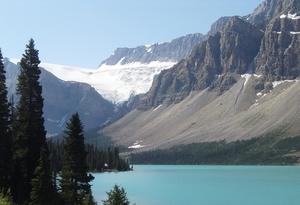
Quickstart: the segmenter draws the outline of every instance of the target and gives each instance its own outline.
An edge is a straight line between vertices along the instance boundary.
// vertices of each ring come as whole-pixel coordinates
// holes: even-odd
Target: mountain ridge
[[[118,63],[122,65],[127,64],[138,62],[142,64],[148,64],[154,61],[163,62],[177,62],[182,59],[188,56],[193,47],[204,39],[206,36],[200,33],[193,34],[189,34],[172,40],[168,42],[158,43],[154,43],[147,45],[138,46],[134,48],[117,48],[110,57],[103,61],[102,62],[99,67],[102,65],[114,65],[118,64]],[[172,52],[169,51],[172,50]]]
[[[144,151],[170,147],[175,145],[199,142],[219,141],[224,139],[228,142],[258,137],[280,127],[284,130],[279,137],[296,137],[300,131],[296,122],[300,119],[298,83],[300,62],[298,58],[299,54],[299,24],[300,0],[277,1],[266,1],[269,11],[263,11],[266,15],[255,25],[245,18],[235,16],[231,18],[222,30],[196,46],[189,57],[177,63],[171,68],[160,73],[155,79],[150,89],[141,100],[136,109],[111,125],[100,131],[109,136],[119,145],[130,146],[135,143],[140,143],[139,149],[133,151]]]
[[[114,105],[102,98],[95,89],[88,84],[75,82],[67,82],[59,79],[43,68],[41,68],[40,83],[43,89],[42,96],[44,99],[44,108],[45,128],[47,132],[47,136],[54,136],[62,133],[69,118],[74,112],[78,112],[80,115],[85,129],[91,129],[96,127],[100,128],[102,124],[114,121],[124,115],[125,111],[120,107]],[[18,99],[15,93],[17,78],[19,71],[19,65],[18,60],[13,60],[5,58],[4,62],[6,73],[6,85],[8,89],[8,94],[9,100],[13,95],[15,103]]]

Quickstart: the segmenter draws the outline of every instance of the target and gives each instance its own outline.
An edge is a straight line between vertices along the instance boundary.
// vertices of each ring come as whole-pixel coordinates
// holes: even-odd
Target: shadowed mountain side
[[[65,128],[66,123],[72,114],[78,112],[83,123],[85,130],[88,130],[97,127],[99,128],[103,123],[109,123],[119,118],[125,114],[124,109],[112,104],[104,99],[95,89],[88,84],[70,81],[62,81],[46,70],[40,67],[41,71],[40,79],[40,83],[43,89],[42,96],[44,99],[44,108],[43,108],[45,123],[44,123],[48,136],[51,136],[62,133]],[[18,102],[18,97],[16,94],[16,85],[20,69],[19,66],[18,60],[10,60],[5,57],[4,62],[6,73],[6,84],[8,88],[8,97],[14,96],[14,101]]]
[[[107,101],[92,87],[86,83],[70,82],[66,82],[59,79],[49,72],[41,68],[42,72],[40,81],[43,88],[44,107],[45,127],[49,134],[60,133],[65,127],[65,123],[73,113],[78,112],[86,130],[93,129],[91,128],[99,127],[108,120],[113,121],[117,119],[124,114],[123,110]]]

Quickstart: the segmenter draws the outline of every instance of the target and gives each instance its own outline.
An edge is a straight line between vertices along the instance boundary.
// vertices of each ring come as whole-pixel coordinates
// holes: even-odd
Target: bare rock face
[[[230,74],[244,74],[248,69],[254,58],[259,50],[260,44],[263,34],[257,27],[238,17],[233,17],[226,25],[221,33],[218,33],[213,36],[209,36],[207,40],[202,42],[195,47],[188,58],[179,62],[173,67],[160,73],[160,75],[155,78],[151,88],[138,105],[138,109],[144,110],[165,103],[170,104],[179,102],[189,95],[192,90],[202,90],[208,88],[209,86],[216,87],[220,86],[223,88],[218,90],[221,91],[227,90],[230,86],[236,82],[236,76]],[[217,79],[219,75],[223,75],[222,78]]]
[[[276,6],[275,11],[273,17],[274,19],[282,14],[286,14],[291,13],[289,14],[294,14],[300,11],[300,4],[299,0],[277,0],[278,2]]]
[[[273,18],[276,8],[277,5],[280,0],[266,0],[260,4],[254,11],[254,12],[246,17],[247,20],[253,24],[257,25],[266,20],[269,19]]]
[[[299,67],[300,59],[300,38],[300,16],[297,15],[297,12],[300,11],[300,1],[281,1],[278,5],[276,12],[278,16],[271,20],[267,28],[263,39],[261,45],[260,50],[255,60],[256,73],[264,76],[266,81],[282,80],[289,79],[294,79],[300,76],[300,71]],[[290,8],[294,13],[286,12],[289,10],[285,8]]]
[[[232,17],[233,16],[225,16],[218,19],[218,20],[211,25],[211,29],[210,30],[206,35],[207,37],[213,35],[214,35],[218,32],[222,31],[224,27],[229,21]]]
[[[250,72],[262,76],[252,85],[256,93],[263,90],[268,91],[273,88],[271,82],[280,80],[293,79],[299,77],[300,73],[299,67],[300,63],[300,0],[266,0],[246,19],[236,16],[230,19],[221,32],[209,37],[194,48],[190,56],[184,60],[181,61],[169,70],[162,72],[154,81],[149,91],[139,103],[138,108],[143,110],[158,106],[163,103],[170,104],[179,102],[185,98],[194,90],[202,90],[209,87],[211,91],[217,91],[220,95],[227,90],[238,81],[241,75]]]
[[[253,14],[244,19],[237,17],[231,18],[222,30],[196,46],[189,57],[181,61],[168,70],[164,70],[161,74],[156,77],[149,92],[146,93],[135,110],[103,131],[106,134],[112,136],[115,141],[126,146],[138,141],[142,141],[145,147],[137,151],[151,150],[183,144],[224,140],[233,141],[257,137],[276,132],[281,138],[298,136],[300,129],[297,123],[300,119],[299,102],[300,97],[299,88],[299,81],[295,80],[283,82],[273,82],[278,80],[295,79],[300,76],[300,44],[299,40],[300,30],[300,0],[265,0]]]
[[[156,43],[146,46],[139,46],[135,48],[119,48],[107,59],[100,64],[113,65],[120,63],[121,65],[126,64],[137,62],[145,64],[155,61],[165,62],[166,61],[177,62],[182,59],[186,58],[190,53],[194,46],[204,40],[205,36],[203,34],[198,33],[194,34],[190,34],[173,40],[169,42],[160,43]]]
[[[230,73],[243,74],[247,72],[252,61],[257,54],[259,50],[260,43],[263,36],[263,32],[258,29],[258,28],[247,22],[241,18],[237,17],[233,17],[225,27],[221,34],[220,46],[222,47],[220,49],[221,65],[225,73]]]

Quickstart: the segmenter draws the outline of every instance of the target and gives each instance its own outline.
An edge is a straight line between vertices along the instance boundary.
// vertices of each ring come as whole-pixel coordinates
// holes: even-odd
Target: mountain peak
[[[164,62],[177,62],[182,59],[187,57],[190,53],[193,47],[204,39],[204,35],[199,33],[195,33],[180,37],[168,42],[158,43],[154,43],[150,45],[145,45],[139,46],[135,48],[117,48],[109,58],[103,61],[100,65],[116,65],[118,64],[123,65],[138,62],[143,64],[147,64],[153,61]]]

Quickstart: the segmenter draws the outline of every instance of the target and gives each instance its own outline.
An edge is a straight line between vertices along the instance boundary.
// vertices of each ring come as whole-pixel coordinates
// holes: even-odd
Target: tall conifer
[[[52,205],[57,203],[58,202],[58,198],[56,194],[57,193],[56,188],[54,185],[53,177],[50,169],[50,165],[48,156],[46,151],[43,147],[41,150],[39,161],[39,166],[37,166],[34,173],[35,177],[31,181],[32,187],[33,185],[32,190],[30,194],[30,198],[31,200],[30,205]]]
[[[0,190],[4,189],[6,191],[9,189],[10,185],[9,181],[10,181],[11,168],[12,150],[12,140],[10,132],[9,108],[9,104],[7,98],[7,89],[5,84],[6,80],[4,67],[2,53],[0,49]]]
[[[28,204],[32,187],[30,183],[32,178],[34,177],[34,170],[39,165],[38,161],[40,155],[40,151],[42,147],[46,148],[47,152],[46,133],[44,126],[43,109],[42,87],[39,83],[39,79],[41,72],[38,66],[40,62],[38,55],[39,51],[35,49],[35,45],[33,39],[30,39],[29,44],[25,46],[27,47],[20,62],[20,73],[18,77],[17,89],[17,93],[20,97],[16,108],[14,127],[13,130],[17,133],[14,133],[15,139],[14,143],[15,149],[15,169],[14,178],[15,182],[12,191],[15,201],[19,204]]]
[[[88,167],[86,161],[87,153],[84,148],[84,143],[83,126],[78,114],[77,112],[71,116],[70,120],[67,124],[66,129],[64,132],[67,136],[65,137],[64,154],[64,161],[62,170],[61,175],[60,185],[61,189],[61,196],[64,200],[66,205],[81,205],[85,201],[86,197],[90,197],[91,191],[91,185],[88,183],[95,178],[90,174],[88,174]]]
[[[108,192],[106,192],[108,196],[108,198],[107,200],[103,200],[103,205],[129,205],[130,203],[127,197],[127,196],[126,192],[124,188],[117,185],[114,185],[113,190],[111,190]]]

